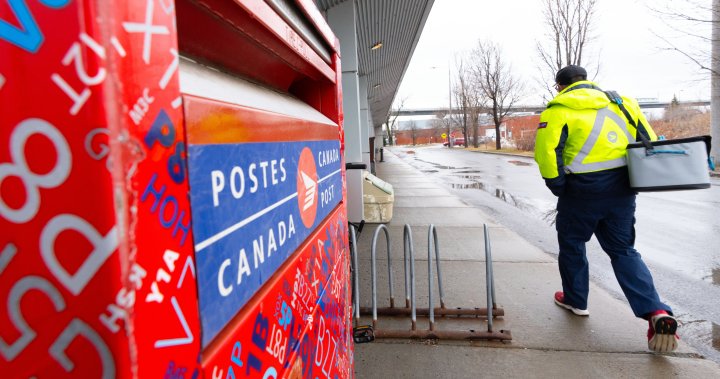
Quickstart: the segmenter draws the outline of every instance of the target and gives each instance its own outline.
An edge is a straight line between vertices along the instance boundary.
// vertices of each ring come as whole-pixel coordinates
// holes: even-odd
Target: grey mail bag
[[[713,163],[709,157],[711,145],[711,137],[707,135],[680,139],[650,141],[642,124],[638,126],[625,108],[619,95],[613,91],[607,91],[606,93],[612,102],[616,103],[627,119],[636,129],[641,142],[627,144],[627,163],[629,172],[630,186],[633,190],[642,192],[701,189],[710,188],[709,166],[713,170]]]
[[[627,144],[627,161],[630,178],[630,186],[636,191],[662,191],[700,189],[710,188],[710,180],[708,167],[711,136],[699,136],[681,139],[653,141],[647,146],[642,142]]]

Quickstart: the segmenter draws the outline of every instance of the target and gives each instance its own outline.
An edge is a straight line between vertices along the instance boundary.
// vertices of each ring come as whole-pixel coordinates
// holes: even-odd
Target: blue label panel
[[[190,145],[188,151],[188,166],[195,246],[203,348],[211,341],[275,272],[278,268],[318,226],[340,201],[342,196],[341,161],[339,140],[323,141]]]

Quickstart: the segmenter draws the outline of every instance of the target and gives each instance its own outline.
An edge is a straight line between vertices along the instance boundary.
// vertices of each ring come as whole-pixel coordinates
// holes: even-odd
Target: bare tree
[[[397,107],[393,109],[388,113],[385,124],[386,126],[386,131],[388,138],[388,143],[390,146],[394,145],[393,134],[393,129],[395,129],[400,112],[404,109],[404,105],[407,100],[406,97],[399,100],[397,104]]]
[[[711,63],[711,52],[707,45],[712,41],[711,28],[714,23],[713,19],[714,15],[713,10],[705,1],[686,0],[682,2],[668,3],[665,8],[658,8],[653,5],[649,8],[663,19],[665,25],[683,39],[680,43],[675,43],[673,37],[668,38],[654,31],[653,34],[663,42],[665,50],[675,51],[697,65],[699,69],[712,73],[714,69]],[[713,5],[720,2],[713,0]]]
[[[477,148],[478,146],[478,123],[480,110],[484,105],[485,97],[481,94],[481,90],[475,81],[473,71],[468,62],[473,58],[467,56],[465,57],[456,57],[457,82],[454,88],[454,94],[457,106],[460,111],[458,118],[458,123],[462,125],[465,141],[464,146],[467,147],[471,143],[469,138],[472,134],[472,145]]]
[[[479,41],[477,46],[472,52],[472,68],[473,78],[481,96],[487,99],[488,110],[495,126],[496,136],[496,149],[501,149],[501,138],[500,128],[511,108],[521,97],[524,90],[522,82],[514,75],[510,65],[503,58],[502,51],[497,44],[487,41]]]
[[[465,67],[465,60],[461,57],[456,57],[457,80],[453,90],[457,106],[460,111],[460,122],[464,139],[464,147],[468,147],[468,117],[470,112],[470,108],[471,76],[470,70]]]
[[[479,147],[479,126],[480,112],[486,108],[485,103],[486,99],[481,92],[479,86],[475,85],[471,85],[467,95],[467,99],[469,106],[469,118],[472,129],[473,145],[475,148]],[[474,82],[471,70],[470,75],[471,82]]]
[[[417,145],[418,127],[417,122],[413,120],[408,123],[408,129],[410,129],[410,132],[412,140],[412,145]]]
[[[712,0],[712,4],[709,8],[706,2],[688,0],[682,4],[673,4],[673,8],[660,9],[656,8],[650,8],[669,21],[668,26],[683,35],[691,37],[695,42],[699,42],[703,47],[694,47],[685,40],[682,46],[656,34],[667,45],[667,49],[677,52],[696,64],[701,71],[709,72],[711,83],[711,125],[710,130],[712,137],[711,155],[716,163],[720,162],[720,0]],[[710,32],[703,35],[700,31],[709,26]],[[709,43],[710,49],[706,48]]]
[[[543,0],[544,4],[543,15],[548,29],[545,40],[536,42],[536,48],[540,58],[538,81],[547,92],[550,98],[554,96],[553,83],[548,82],[547,78],[552,78],[558,70],[568,65],[582,65],[587,52],[588,44],[593,38],[592,33],[594,15],[597,0]],[[596,60],[594,72],[599,72],[599,60]]]
[[[459,82],[464,82],[462,86],[458,86],[456,92],[457,102],[461,111],[461,119],[459,120],[463,126],[463,132],[465,139],[465,147],[471,144],[477,148],[478,144],[479,112],[483,109],[486,98],[481,92],[481,88],[477,84],[476,80],[472,71],[468,67],[463,74],[465,79],[460,79]]]

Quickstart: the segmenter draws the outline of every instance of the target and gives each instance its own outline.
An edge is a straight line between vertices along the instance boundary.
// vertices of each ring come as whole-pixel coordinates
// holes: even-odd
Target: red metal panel
[[[311,0],[296,0],[296,2],[302,11],[317,29],[327,44],[333,47],[336,52],[340,52],[339,42],[321,14],[315,5]]]
[[[116,53],[102,48],[97,28],[79,25],[95,16],[76,3],[51,8],[38,2],[14,2],[3,5],[1,18],[11,23],[11,31],[4,30],[0,39],[0,74],[4,77],[0,95],[0,171],[2,206],[0,228],[3,232],[0,243],[2,270],[0,278],[0,326],[0,371],[18,377],[37,375],[98,377],[102,374],[115,375],[117,367],[129,366],[128,341],[124,335],[112,333],[103,326],[98,317],[122,288],[117,221],[114,213],[111,176],[107,164],[107,134],[101,85],[107,74],[102,56]],[[86,138],[94,142],[89,150],[85,148]]]
[[[249,12],[255,15],[265,28],[273,34],[288,47],[318,70],[326,79],[331,81],[335,79],[334,71],[322,59],[303,39],[300,35],[291,28],[271,7],[261,0],[235,0],[238,4]]]
[[[137,349],[136,370],[137,377],[190,377],[198,370],[197,358],[199,351],[199,321],[193,244],[186,164],[186,141],[178,75],[178,53],[174,3],[168,0],[152,1],[133,1],[134,5],[115,10],[113,15],[129,49],[127,57],[118,62],[118,82],[117,94],[123,97],[113,103],[124,116],[120,135],[127,131],[129,143],[123,144],[124,168],[123,185],[127,195],[126,217],[128,222],[129,261],[134,260],[146,270],[147,275],[138,289],[131,340]]]
[[[197,97],[189,95],[184,95],[184,107],[186,111],[187,137],[189,143],[196,144],[283,141],[316,140],[329,140],[338,138],[338,127],[334,125],[322,124],[279,114]]]
[[[344,209],[342,205],[326,220],[295,254],[278,270],[278,274],[252,300],[218,339],[203,353],[203,371],[206,377],[234,378],[239,377],[294,377],[331,378],[352,376],[352,330],[350,294],[348,284],[350,280],[347,240],[347,221]]]
[[[97,1],[72,2],[63,0],[32,2],[18,0],[0,5],[1,19],[10,24],[0,32],[0,103],[0,194],[2,202],[0,249],[0,339],[0,370],[4,377],[118,377],[174,375],[194,372],[199,345],[197,341],[198,320],[187,191],[183,163],[182,123],[177,78],[177,46],[172,1],[130,1],[110,5]]]
[[[0,241],[0,371],[4,377],[190,377],[200,374],[199,320],[186,167],[186,137],[178,79],[178,48],[174,2],[170,0],[133,0],[110,4],[100,0],[43,0],[39,1],[11,0],[0,5],[0,107]],[[198,34],[187,37],[197,55],[211,61],[217,59],[235,72],[285,91],[291,91],[334,121],[340,121],[339,59],[334,55],[334,67],[321,62],[294,32],[262,3],[244,2],[245,9],[228,0],[222,4],[245,16],[230,23],[245,35],[228,43],[230,50],[217,43],[227,34],[206,32],[224,30],[229,26],[200,7],[179,0],[177,12],[198,12],[197,19],[180,17],[176,24]],[[320,307],[306,310],[313,317],[312,329],[294,329],[303,342],[285,349],[291,353],[300,348],[307,364],[302,372],[343,377],[351,375],[350,316],[348,287],[346,217],[342,204],[301,248],[293,262],[320,262],[316,277]],[[275,333],[266,339],[266,356],[260,359],[261,368],[275,364],[284,334]],[[319,130],[316,139],[342,139],[342,130],[295,122],[307,131],[287,138],[306,138],[309,130]],[[267,285],[258,301],[273,301],[275,288]],[[228,337],[250,335],[244,323],[228,333]],[[265,126],[283,131],[282,122]],[[190,107],[203,101],[187,97]],[[257,310],[249,306],[240,313],[249,314]],[[277,276],[292,275],[289,268]],[[279,366],[279,373],[291,372]]]
[[[286,92],[295,81],[305,78],[331,82],[335,80],[334,70],[288,25],[265,3],[257,0],[249,1],[208,0],[198,3],[187,0],[179,0],[177,4],[178,8],[178,26],[180,33],[180,48],[183,53],[212,66],[221,67],[225,70]]]

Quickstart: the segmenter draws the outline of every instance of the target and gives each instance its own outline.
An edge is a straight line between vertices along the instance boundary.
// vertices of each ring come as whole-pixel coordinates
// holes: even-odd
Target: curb
[[[533,158],[533,156],[531,155],[526,155],[513,153],[503,152],[488,151],[474,150],[468,150],[475,153],[493,154],[496,155],[501,155],[518,157]]]

